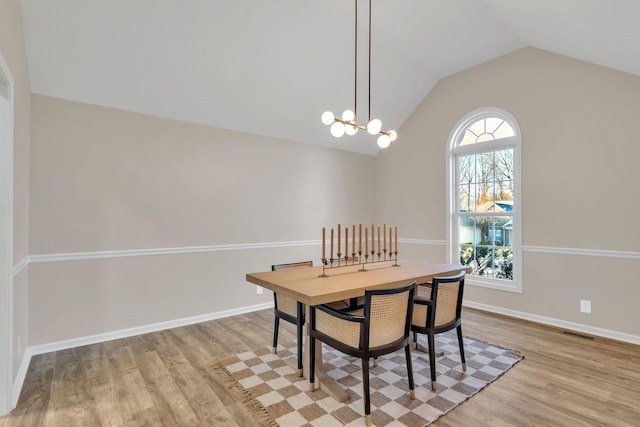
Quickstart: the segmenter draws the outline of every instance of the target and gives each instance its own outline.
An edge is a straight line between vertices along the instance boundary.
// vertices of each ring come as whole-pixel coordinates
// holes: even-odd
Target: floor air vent
[[[578,333],[570,331],[566,331],[566,330],[561,333],[563,334],[568,335],[584,339],[589,340],[594,340],[594,337],[585,335]]]

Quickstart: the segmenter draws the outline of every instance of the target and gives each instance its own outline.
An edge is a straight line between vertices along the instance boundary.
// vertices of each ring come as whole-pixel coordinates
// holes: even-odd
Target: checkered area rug
[[[377,366],[370,369],[370,382],[373,425],[379,426],[426,426],[457,406],[494,381],[523,358],[519,353],[466,337],[464,341],[467,366],[466,374],[462,369],[455,331],[436,335],[436,350],[445,354],[437,358],[437,392],[431,392],[430,370],[426,342],[419,336],[420,350],[412,349],[412,355],[415,386],[415,399],[409,399],[404,350],[378,358]],[[239,386],[246,392],[246,400],[254,409],[254,415],[262,412],[262,425],[289,427],[308,426],[365,426],[361,360],[346,355],[323,344],[323,365],[325,372],[348,390],[349,398],[345,403],[338,402],[321,389],[309,392],[309,380],[297,376],[295,343],[291,342],[278,347],[278,353],[273,355],[270,348],[238,354],[219,362],[219,367]]]

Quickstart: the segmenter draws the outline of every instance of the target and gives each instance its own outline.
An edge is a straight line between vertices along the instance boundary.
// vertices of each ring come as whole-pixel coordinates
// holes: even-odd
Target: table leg
[[[423,349],[416,341],[415,345],[415,349],[418,351],[429,354],[428,353],[428,349]],[[436,351],[435,354],[436,357],[440,357],[444,356],[444,351]]]

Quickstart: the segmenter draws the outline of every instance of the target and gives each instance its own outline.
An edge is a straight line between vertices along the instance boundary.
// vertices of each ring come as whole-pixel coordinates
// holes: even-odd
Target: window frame
[[[447,261],[456,264],[460,263],[458,202],[459,204],[459,181],[458,158],[465,155],[486,153],[506,149],[513,149],[514,184],[514,191],[513,210],[509,213],[512,217],[512,225],[513,279],[510,280],[468,275],[466,281],[469,285],[517,293],[523,293],[522,268],[522,199],[521,182],[522,178],[521,157],[521,133],[519,125],[514,116],[502,109],[491,107],[477,109],[469,113],[459,120],[449,136],[446,153],[447,165],[447,234],[446,238],[447,248]],[[468,128],[478,121],[487,118],[498,118],[504,120],[513,128],[515,135],[510,137],[464,145],[456,145]],[[501,216],[497,211],[495,216]]]

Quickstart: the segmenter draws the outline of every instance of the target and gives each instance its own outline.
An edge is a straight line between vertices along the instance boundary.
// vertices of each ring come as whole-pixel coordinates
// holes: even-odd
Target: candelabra
[[[334,249],[334,228],[330,229],[329,257],[326,256],[327,243],[326,240],[326,227],[322,229],[322,260],[323,271],[321,277],[328,277],[326,270],[329,269],[347,267],[357,265],[361,267],[358,271],[367,271],[366,266],[370,264],[394,261],[393,267],[399,267],[397,260],[398,252],[398,229],[390,227],[388,233],[389,241],[387,246],[387,225],[383,223],[382,230],[382,239],[380,226],[371,225],[371,239],[369,239],[369,227],[365,226],[363,235],[363,226],[359,223],[358,230],[358,249],[356,252],[356,225],[352,225],[351,253],[349,250],[349,227],[344,228],[345,235],[344,244],[344,258],[342,252],[342,225],[338,223],[337,230],[337,253]],[[374,237],[377,229],[377,239]],[[363,236],[364,238],[364,251],[363,248]]]

